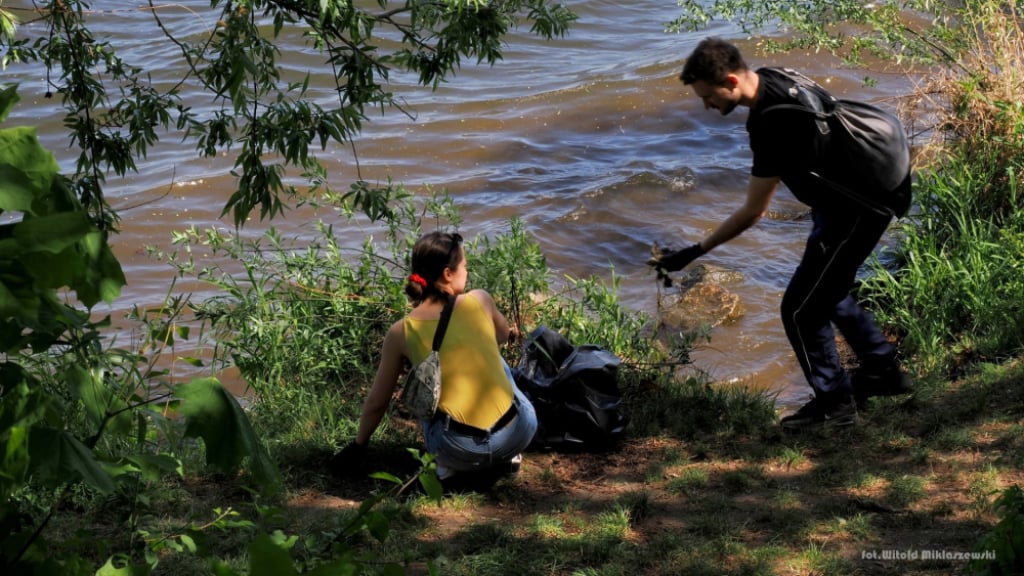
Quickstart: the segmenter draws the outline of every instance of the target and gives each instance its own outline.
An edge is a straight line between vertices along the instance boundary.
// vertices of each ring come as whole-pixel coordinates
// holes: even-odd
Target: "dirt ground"
[[[484,523],[528,535],[538,517],[580,518],[566,523],[581,526],[622,502],[644,502],[631,519],[628,540],[643,555],[650,544],[674,537],[704,548],[724,538],[747,550],[782,546],[787,550],[773,574],[947,575],[964,573],[965,562],[908,562],[870,556],[886,551],[917,550],[969,551],[999,520],[991,505],[997,491],[1013,484],[1024,485],[1024,470],[1004,465],[1021,444],[1012,421],[964,424],[964,441],[948,450],[918,443],[933,434],[941,414],[953,414],[964,400],[953,387],[945,396],[930,399],[927,407],[912,398],[888,408],[898,412],[873,422],[870,414],[859,426],[795,437],[771,431],[760,437],[730,436],[689,441],[669,437],[631,438],[605,453],[527,452],[518,477],[505,479],[465,504],[416,507],[425,529],[414,538],[431,541],[457,554],[463,537]],[[294,494],[287,506],[303,515],[351,509],[386,484],[367,478],[365,471]],[[410,478],[419,465],[406,450],[377,448],[369,453],[366,471],[385,470],[401,478]],[[807,567],[808,550],[817,548],[840,558],[853,571],[821,571]],[[678,480],[700,468],[705,480],[681,488]],[[900,501],[899,483],[909,477],[911,499]],[[424,567],[411,566],[406,574],[427,574]],[[659,574],[648,566],[638,574]]]
[[[417,537],[459,550],[459,541],[472,527],[487,523],[528,534],[536,517],[575,515],[581,524],[622,502],[642,502],[642,509],[632,510],[628,540],[644,553],[650,543],[678,536],[699,548],[726,539],[748,550],[782,546],[787,550],[773,574],[947,575],[964,573],[965,562],[909,562],[871,556],[888,551],[923,550],[970,551],[999,519],[991,505],[998,491],[1014,484],[1024,485],[1024,470],[1005,463],[1019,461],[1022,439],[1012,418],[956,422],[950,420],[968,403],[984,402],[977,412],[996,414],[1005,408],[998,399],[960,391],[954,383],[949,390],[924,402],[912,397],[890,402],[877,413],[867,412],[858,426],[794,436],[770,429],[755,437],[727,435],[688,441],[670,437],[629,438],[609,452],[594,453],[527,452],[518,476],[501,481],[466,504],[417,507],[426,527]],[[295,493],[287,506],[300,513],[314,514],[353,508],[385,484],[367,477],[367,471],[386,471],[402,479],[414,476],[419,464],[405,449],[376,447],[369,452],[365,469]],[[845,568],[825,572],[807,567],[808,549],[820,549],[838,557]],[[696,470],[703,480],[693,483],[680,482]],[[841,342],[840,352],[849,367],[851,359]],[[407,574],[426,573],[413,566]],[[637,573],[658,574],[649,567]]]

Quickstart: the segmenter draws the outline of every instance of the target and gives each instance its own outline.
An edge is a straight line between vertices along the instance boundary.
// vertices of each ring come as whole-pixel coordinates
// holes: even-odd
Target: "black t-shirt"
[[[798,200],[812,207],[823,207],[843,202],[832,191],[824,190],[809,177],[808,172],[818,169],[816,165],[822,155],[818,147],[821,143],[813,116],[798,110],[776,110],[769,114],[761,114],[769,107],[781,104],[801,104],[796,97],[795,82],[780,71],[770,68],[762,68],[755,71],[760,78],[756,101],[749,114],[746,125],[753,155],[752,176],[770,178],[779,176]],[[826,101],[831,97],[822,89]]]

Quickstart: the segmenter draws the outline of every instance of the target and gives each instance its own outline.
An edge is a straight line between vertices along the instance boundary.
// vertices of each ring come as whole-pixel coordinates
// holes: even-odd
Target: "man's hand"
[[[652,257],[647,262],[648,265],[665,272],[674,272],[680,270],[699,257],[706,254],[698,242],[688,247],[678,250],[662,250],[656,246],[652,250]]]
[[[652,247],[652,257],[646,263],[651,266],[656,270],[658,279],[664,281],[665,287],[670,287],[672,283],[671,279],[666,272],[674,272],[680,270],[705,253],[698,242],[688,247],[678,250],[662,250],[656,245]]]

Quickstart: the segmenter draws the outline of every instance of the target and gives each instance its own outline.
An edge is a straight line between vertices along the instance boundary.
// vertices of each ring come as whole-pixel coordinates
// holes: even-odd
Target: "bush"
[[[1013,485],[1003,491],[995,504],[1001,518],[992,531],[981,538],[974,549],[975,554],[981,556],[972,560],[968,570],[970,574],[993,576],[1017,574],[1024,572],[1024,493],[1018,485]],[[988,557],[994,554],[994,558]]]

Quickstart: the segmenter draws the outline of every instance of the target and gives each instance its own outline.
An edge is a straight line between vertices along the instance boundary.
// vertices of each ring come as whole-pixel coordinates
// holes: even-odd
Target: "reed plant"
[[[970,2],[962,4],[959,24],[946,35],[946,66],[937,67],[909,101],[918,102],[916,111],[932,120],[931,138],[919,148],[914,212],[898,226],[897,268],[875,266],[875,274],[865,282],[883,322],[901,333],[905,355],[913,358],[922,373],[954,374],[981,361],[1005,359],[1019,354],[1024,343],[1024,274],[1024,210],[1018,193],[1020,171],[1024,160],[1024,105],[1018,96],[1024,92],[1024,34],[1015,2]]]
[[[899,226],[899,268],[892,270],[878,266],[865,284],[875,300],[881,321],[901,330],[905,353],[915,358],[921,371],[946,371],[966,364],[1009,357],[1020,351],[1024,326],[1024,311],[1020,304],[1024,295],[1024,235],[1024,207],[1016,205],[1016,171],[1008,168],[983,168],[961,157],[948,160],[942,171],[923,172],[918,183],[919,212]],[[1002,195],[1006,207],[997,215],[986,208],[993,194]],[[1007,184],[1005,190],[993,191],[992,182],[998,178]]]
[[[358,249],[341,247],[332,227],[319,222],[311,232],[313,240],[289,240],[272,228],[254,240],[218,231],[191,229],[176,234],[177,254],[165,255],[182,276],[212,284],[218,295],[192,305],[215,345],[213,365],[236,365],[250,390],[250,408],[254,421],[270,442],[293,454],[299,446],[322,451],[354,437],[363,399],[376,371],[379,348],[387,328],[407,313],[408,305],[403,291],[410,249],[427,221],[439,228],[457,229],[461,223],[457,208],[445,193],[430,191],[427,197],[408,195],[381,226],[381,234],[367,238]],[[521,221],[512,219],[506,233],[466,239],[470,288],[483,288],[493,295],[499,308],[524,337],[542,324],[559,332],[575,344],[597,344],[622,358],[621,384],[643,433],[659,433],[652,426],[663,425],[680,434],[711,433],[730,428],[749,430],[774,418],[770,398],[729,390],[716,390],[696,377],[677,378],[668,347],[657,343],[648,316],[625,307],[618,297],[618,278],[612,270],[610,282],[597,277],[554,279],[544,255]],[[406,445],[414,442],[415,427],[394,425],[387,418],[378,433],[383,441]],[[522,339],[501,349],[510,366],[518,365]],[[210,254],[205,267],[193,256],[201,252]],[[688,348],[674,354],[687,357]]]

